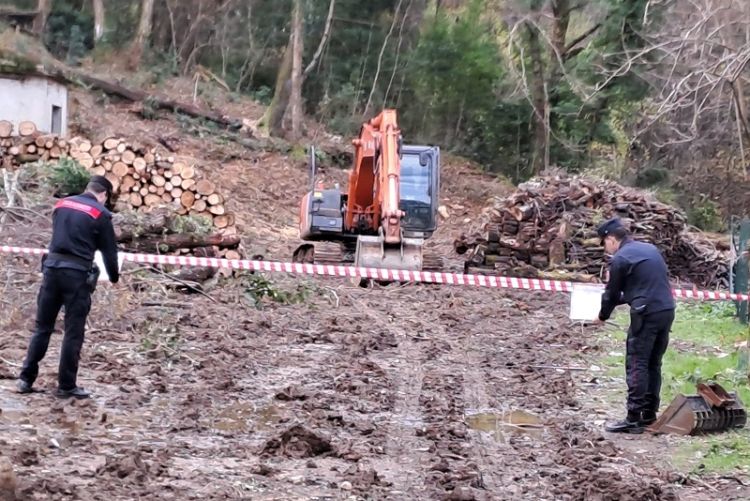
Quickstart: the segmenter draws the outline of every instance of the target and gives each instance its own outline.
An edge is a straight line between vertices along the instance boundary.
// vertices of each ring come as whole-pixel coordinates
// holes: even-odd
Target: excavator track
[[[355,264],[355,248],[336,242],[317,242],[300,245],[294,252],[293,261],[302,263],[326,265],[337,265],[350,266]],[[431,250],[424,250],[422,258],[423,262],[422,271],[439,272],[444,270],[444,262],[442,256]]]
[[[423,260],[423,264],[422,271],[439,272],[444,271],[444,262],[442,256],[433,251],[424,250],[422,258]]]
[[[296,249],[293,256],[293,262],[312,264],[329,265],[341,265],[348,266],[354,264],[354,250],[340,243],[334,242],[317,242],[314,244],[303,244]]]

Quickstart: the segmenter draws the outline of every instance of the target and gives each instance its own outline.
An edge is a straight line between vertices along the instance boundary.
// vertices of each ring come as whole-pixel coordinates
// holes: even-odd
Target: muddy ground
[[[592,403],[604,377],[594,364],[602,354],[594,332],[569,324],[566,296],[453,287],[393,285],[366,289],[335,279],[244,274],[207,284],[205,295],[176,293],[163,278],[128,265],[121,286],[102,285],[96,290],[78,382],[95,393],[89,401],[58,401],[53,397],[60,334],[54,336],[37,385],[43,392],[23,397],[12,391],[32,325],[39,277],[36,259],[0,257],[2,319],[0,323],[0,484],[9,463],[15,471],[19,499],[113,500],[126,499],[305,499],[545,500],[748,499],[750,490],[734,479],[687,476],[671,467],[669,437],[604,435],[603,421],[621,416],[621,407],[600,408]],[[232,198],[246,248],[261,249],[267,259],[286,260],[296,242],[296,202],[304,187],[305,172],[300,163],[274,154],[218,150],[216,180]],[[443,198],[451,214],[431,245],[447,250],[457,231],[468,226],[488,197],[503,188],[460,162],[446,167]],[[46,245],[45,218],[31,219],[4,229],[3,238],[16,244]],[[165,134],[179,133],[162,122]],[[458,259],[449,256],[448,266],[458,266]]]
[[[23,397],[12,393],[15,364],[22,359],[27,332],[5,330],[1,341],[0,448],[16,469],[21,499],[644,499],[744,499],[750,492],[726,480],[703,486],[670,469],[667,451],[654,452],[664,440],[646,436],[629,438],[605,437],[585,400],[595,381],[592,371],[558,371],[543,366],[586,366],[587,354],[596,352],[595,337],[566,324],[564,297],[421,286],[362,289],[329,280],[304,280],[308,297],[296,304],[265,303],[261,310],[249,305],[236,283],[209,292],[220,304],[201,296],[166,297],[155,291],[133,295],[125,290],[101,288],[98,292],[82,364],[81,383],[96,393],[93,400],[60,402],[53,397],[59,339],[56,335],[37,386],[46,392]],[[13,318],[26,319],[33,314],[33,290],[27,291],[28,302],[11,311]],[[273,285],[281,290],[295,290],[299,280],[283,279]],[[618,409],[602,409],[602,418],[617,416]]]

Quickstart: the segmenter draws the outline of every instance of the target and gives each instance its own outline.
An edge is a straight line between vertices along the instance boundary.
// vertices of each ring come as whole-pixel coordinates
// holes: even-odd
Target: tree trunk
[[[328,13],[322,37],[313,57],[308,66],[303,69],[304,16],[302,0],[294,0],[290,38],[278,71],[273,99],[262,118],[258,122],[259,129],[270,135],[277,136],[283,135],[284,131],[288,130],[290,139],[297,139],[301,133],[302,109],[302,88],[305,78],[314,68],[329,38],[335,5],[335,0],[330,0]],[[289,119],[289,127],[287,130],[284,123],[285,114]]]
[[[129,61],[131,69],[137,69],[140,65],[141,60],[144,49],[149,39],[151,34],[154,0],[142,0],[141,7],[140,19],[137,33],[131,45],[131,52]]]
[[[35,33],[39,35],[43,34],[46,26],[47,19],[50,13],[52,5],[52,0],[38,0],[37,5],[37,14],[34,20],[32,29]]]
[[[529,169],[529,174],[533,176],[541,172],[544,167],[547,148],[547,99],[545,89],[545,81],[544,62],[542,58],[542,51],[537,28],[527,23],[526,27],[529,46],[529,56],[531,60],[531,69],[530,74],[527,78],[533,107],[532,118],[532,125],[533,131],[532,136],[531,157]]]
[[[292,68],[293,36],[290,36],[289,42],[285,50],[283,58],[281,62],[277,76],[274,95],[270,104],[265,113],[258,123],[259,129],[271,135],[278,136],[283,132],[282,125],[282,121],[289,101],[291,90],[291,84],[290,80]]]
[[[300,137],[302,109],[302,81],[303,77],[302,73],[303,35],[303,23],[302,0],[294,0],[294,6],[292,36],[293,37],[292,50],[291,90],[288,107],[289,118],[290,126],[288,130],[288,138],[294,142]]]
[[[94,43],[95,45],[99,43],[103,36],[105,28],[105,12],[103,2],[103,0],[92,0],[93,5],[94,17]]]
[[[213,246],[218,246],[222,248],[239,246],[240,242],[240,236],[215,234],[203,235],[187,233],[176,233],[178,234],[156,235],[149,235],[121,243],[122,247],[134,251],[150,251],[171,252],[180,249],[190,249],[198,247]]]

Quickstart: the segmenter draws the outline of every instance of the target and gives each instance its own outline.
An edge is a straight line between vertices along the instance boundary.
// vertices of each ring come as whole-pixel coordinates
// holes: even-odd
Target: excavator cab
[[[437,228],[438,206],[438,197],[440,182],[439,157],[439,148],[426,146],[404,145],[402,149],[400,182],[401,186],[399,207],[406,214],[401,222],[405,237],[414,238],[429,238]]]

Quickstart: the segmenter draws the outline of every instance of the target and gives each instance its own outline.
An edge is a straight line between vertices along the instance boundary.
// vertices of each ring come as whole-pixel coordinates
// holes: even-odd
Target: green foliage
[[[170,359],[179,353],[181,342],[181,338],[179,332],[179,325],[175,322],[166,323],[157,321],[145,321],[139,327],[141,335],[140,351],[150,358],[161,358]]]
[[[750,461],[750,431],[745,429],[719,435],[704,437],[699,437],[682,444],[675,456],[677,465],[696,474],[707,473],[748,473]]]
[[[53,7],[48,19],[44,39],[47,49],[56,57],[65,61],[69,64],[75,64],[93,48],[93,17],[90,10],[79,8],[75,2],[59,1],[53,3]]]
[[[304,302],[309,296],[311,291],[309,287],[304,284],[297,284],[295,290],[284,290],[277,287],[273,282],[263,275],[257,274],[247,275],[243,277],[243,283],[245,288],[244,297],[249,303],[258,309],[263,309],[264,302],[267,300],[286,305],[294,304]]]
[[[407,75],[408,93],[403,105],[405,128],[422,141],[435,143],[466,153],[472,153],[479,161],[490,160],[495,166],[503,148],[511,148],[517,141],[519,113],[513,113],[517,107],[512,104],[499,102],[496,93],[504,74],[497,45],[491,35],[491,26],[482,16],[483,1],[473,0],[457,21],[454,16],[443,10],[428,21],[410,61]]]
[[[198,215],[178,215],[171,221],[170,230],[174,233],[190,233],[200,235],[209,235],[213,230],[213,223],[210,217]]]
[[[271,102],[273,95],[273,88],[265,85],[261,85],[251,93],[251,97],[262,104],[267,105]]]
[[[717,232],[722,230],[725,226],[719,205],[714,201],[704,196],[702,196],[693,202],[691,207],[687,211],[688,220],[689,224],[693,225],[705,231]]]
[[[60,158],[58,162],[43,162],[39,164],[39,171],[46,176],[46,183],[51,186],[57,196],[68,196],[82,193],[87,185],[90,178],[90,173],[74,159],[65,156]]]

